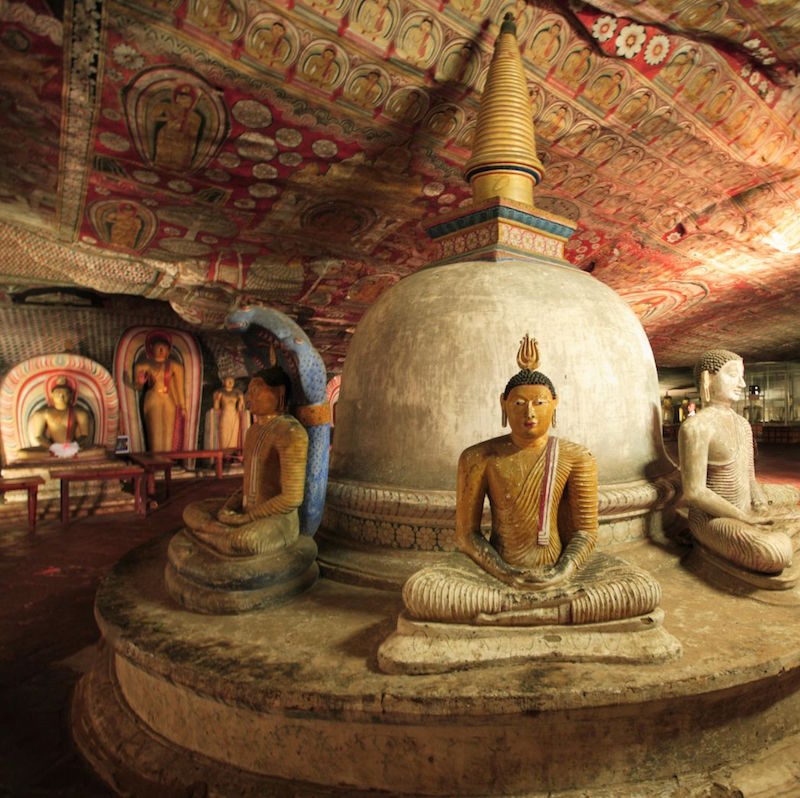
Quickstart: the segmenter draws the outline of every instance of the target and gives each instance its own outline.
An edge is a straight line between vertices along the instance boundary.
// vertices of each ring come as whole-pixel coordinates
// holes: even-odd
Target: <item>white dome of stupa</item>
[[[456,471],[459,454],[470,445],[502,434],[499,395],[517,369],[515,357],[519,341],[526,333],[539,342],[540,368],[555,384],[559,401],[555,434],[588,447],[598,459],[601,546],[624,542],[660,531],[662,505],[674,495],[675,469],[663,449],[657,375],[652,350],[638,319],[620,295],[563,259],[563,246],[575,224],[533,207],[533,187],[544,170],[536,157],[527,89],[514,31],[506,28],[499,37],[478,116],[474,151],[465,171],[473,186],[474,206],[435,221],[429,232],[438,242],[440,260],[389,289],[361,320],[350,344],[342,375],[325,516],[320,539],[320,563],[330,576],[379,584],[397,584],[434,553],[454,549]]]

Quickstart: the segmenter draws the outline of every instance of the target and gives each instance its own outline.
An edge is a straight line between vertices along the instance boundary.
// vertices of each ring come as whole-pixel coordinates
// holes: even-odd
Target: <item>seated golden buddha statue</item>
[[[183,511],[184,529],[170,542],[167,585],[172,596],[189,608],[207,612],[237,612],[277,603],[310,586],[317,578],[316,546],[312,538],[300,535],[298,511],[304,496],[308,442],[308,435],[298,420],[286,411],[290,380],[277,365],[252,377],[245,398],[246,407],[255,416],[245,438],[243,454],[243,486],[226,500],[209,499],[189,504]]]
[[[28,436],[33,445],[20,450],[20,459],[26,460],[46,458],[53,454],[60,457],[102,457],[106,454],[104,448],[93,445],[92,438],[92,421],[89,413],[77,405],[77,382],[66,374],[59,374],[49,379],[45,385],[46,406],[33,412],[28,423]]]
[[[517,358],[521,371],[510,380],[500,398],[503,421],[509,423],[512,433],[468,447],[460,456],[457,475],[456,536],[459,562],[421,569],[406,581],[402,593],[405,610],[398,624],[398,632],[381,646],[379,663],[383,670],[421,673],[445,670],[440,657],[450,658],[452,668],[470,667],[472,654],[482,661],[514,658],[514,648],[487,653],[489,636],[475,644],[475,632],[466,632],[462,653],[453,653],[456,635],[442,626],[439,633],[448,642],[437,653],[441,661],[428,660],[418,645],[401,640],[419,630],[420,647],[433,652],[431,627],[440,624],[498,627],[604,626],[608,623],[647,616],[646,626],[660,626],[660,615],[654,616],[661,597],[660,586],[646,571],[595,550],[598,532],[597,471],[595,459],[584,446],[550,435],[559,399],[550,378],[535,369],[538,364],[537,344],[525,335]],[[671,637],[662,651],[640,652],[643,659],[673,657],[681,650]],[[563,659],[604,659],[603,652],[572,651],[562,648]],[[488,535],[480,528],[486,496],[491,508],[491,529]],[[529,640],[523,645],[527,656],[538,655]]]
[[[705,407],[686,419],[680,429],[678,439],[683,498],[689,508],[689,526],[691,534],[715,563],[732,565],[737,570],[725,569],[765,589],[790,587],[786,579],[748,579],[748,574],[779,575],[791,566],[794,552],[798,545],[800,526],[800,491],[788,485],[760,485],[755,478],[753,437],[750,424],[731,407],[745,387],[743,362],[740,356],[727,350],[711,350],[703,354],[695,367],[695,378]]]

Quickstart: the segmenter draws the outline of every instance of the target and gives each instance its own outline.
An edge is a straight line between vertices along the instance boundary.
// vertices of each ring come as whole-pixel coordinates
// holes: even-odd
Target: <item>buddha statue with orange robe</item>
[[[468,447],[459,458],[456,509],[456,545],[477,567],[446,574],[435,568],[416,572],[402,588],[405,605],[410,617],[448,622],[514,625],[575,624],[615,620],[648,613],[658,606],[661,588],[647,573],[631,566],[620,567],[595,551],[598,531],[597,469],[594,457],[584,446],[549,435],[558,402],[555,388],[547,376],[528,367],[539,360],[535,345],[525,336],[518,360],[523,369],[510,380],[499,400],[512,433]],[[488,495],[491,508],[491,531],[487,538],[481,528],[484,500]]]
[[[523,627],[601,625],[651,615],[658,607],[662,593],[658,582],[642,569],[596,550],[598,531],[598,488],[596,459],[584,446],[550,435],[559,399],[551,379],[535,369],[538,361],[537,343],[524,336],[518,356],[521,371],[511,378],[499,399],[504,422],[510,425],[511,433],[473,445],[462,453],[458,462],[456,508],[456,544],[461,553],[452,563],[426,567],[412,575],[403,586],[404,613],[398,623],[398,632],[384,643],[379,653],[379,664],[385,671],[430,672],[447,669],[434,660],[418,661],[413,639],[405,645],[403,628],[424,629],[418,636],[430,648],[432,624],[448,642],[437,654],[442,659],[459,656],[446,650],[460,635],[468,650],[474,635],[470,627]],[[491,657],[484,637],[457,667],[470,667],[469,658],[474,655],[477,663]],[[491,510],[491,530],[482,529],[484,500],[488,497]],[[680,646],[666,646],[662,656],[674,656]],[[447,624],[461,631],[447,631]]]
[[[170,543],[166,580],[168,589],[175,599],[189,608],[203,612],[240,612],[277,603],[311,586],[317,578],[316,545],[310,536],[300,534],[298,510],[304,499],[308,444],[308,435],[304,427],[287,409],[289,379],[279,367],[274,366],[251,378],[245,397],[246,408],[253,414],[254,422],[248,430],[244,442],[242,487],[227,499],[207,499],[189,504],[183,511],[184,528]]]

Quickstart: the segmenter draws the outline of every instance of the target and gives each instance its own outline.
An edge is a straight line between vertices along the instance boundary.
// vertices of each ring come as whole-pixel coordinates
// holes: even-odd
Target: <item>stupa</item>
[[[524,332],[535,336],[547,356],[541,366],[558,385],[561,397],[557,433],[588,447],[598,460],[600,492],[600,546],[621,543],[660,534],[678,476],[663,447],[657,374],[650,344],[636,316],[618,294],[564,260],[564,245],[577,224],[534,207],[534,189],[545,171],[537,156],[529,96],[512,20],[504,21],[479,110],[472,156],[464,169],[473,191],[473,205],[433,221],[427,230],[436,242],[438,260],[388,290],[361,320],[352,339],[343,370],[325,518],[319,539],[321,567],[330,577],[359,583],[396,586],[436,554],[454,549],[456,462],[464,447],[502,433],[497,396],[509,375],[508,355]]]
[[[170,534],[128,553],[100,585],[94,609],[104,640],[74,696],[71,722],[77,746],[102,778],[121,794],[356,798],[360,796],[523,796],[527,798],[769,796],[796,795],[800,771],[800,657],[795,606],[767,606],[711,587],[681,565],[686,549],[664,538],[653,544],[674,479],[659,437],[655,370],[649,346],[634,316],[612,292],[561,259],[570,224],[534,209],[530,192],[540,173],[513,25],[503,24],[485,93],[474,153],[467,170],[478,197],[474,208],[435,225],[444,262],[471,247],[470,259],[438,264],[400,283],[369,312],[353,341],[342,384],[322,565],[330,576],[282,605],[234,617],[192,614],[170,600],[162,577]],[[394,628],[402,605],[399,590],[386,590],[416,565],[451,556],[452,482],[460,449],[500,432],[498,396],[508,376],[508,353],[526,330],[537,337],[547,357],[541,366],[559,386],[558,433],[592,447],[599,465],[605,544],[659,580],[668,627],[684,648],[682,658],[656,663],[548,661],[548,649],[562,646],[558,633],[545,636],[536,660],[526,657],[470,672],[417,675],[382,674],[377,666],[378,646]]]

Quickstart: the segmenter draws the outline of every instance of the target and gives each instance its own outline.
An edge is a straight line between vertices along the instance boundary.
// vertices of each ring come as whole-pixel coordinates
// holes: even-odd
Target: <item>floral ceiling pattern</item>
[[[538,207],[578,221],[566,257],[622,294],[642,321],[660,366],[687,365],[708,346],[733,347],[750,359],[800,359],[796,306],[800,293],[800,77],[800,10],[789,0],[533,2],[506,0],[91,0],[57,9],[43,0],[0,0],[0,281],[7,295],[32,286],[71,285],[166,300],[189,322],[213,328],[237,302],[261,301],[290,313],[308,332],[333,372],[339,370],[356,322],[383,291],[431,260],[423,225],[437,214],[471,200],[462,176],[499,19],[509,10],[516,18],[545,178],[534,195]]]

